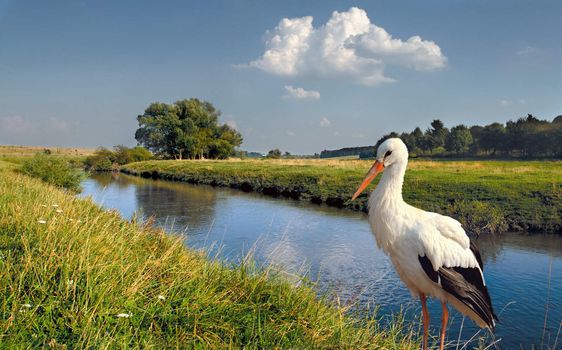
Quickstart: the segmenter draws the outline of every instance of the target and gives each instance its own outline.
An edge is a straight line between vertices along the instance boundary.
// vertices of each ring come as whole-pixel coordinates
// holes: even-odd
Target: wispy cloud
[[[539,50],[535,47],[531,46],[527,46],[521,49],[516,52],[517,55],[520,56],[530,55],[535,53]]]
[[[500,99],[499,102],[500,106],[505,107],[511,106],[515,104],[515,103],[522,104],[526,104],[526,100],[524,99],[518,99],[517,101],[505,99]]]
[[[49,123],[49,127],[54,130],[59,131],[67,130],[69,126],[67,122],[64,120],[55,117],[51,117],[48,119]]]
[[[319,123],[321,127],[325,127],[326,128],[331,126],[331,122],[328,118],[324,117],[320,120],[320,123]]]
[[[18,115],[14,115],[12,116],[0,117],[0,130],[4,130],[5,132],[20,133],[25,133],[30,131],[35,127],[30,121],[23,117]]]
[[[284,99],[297,99],[301,100],[308,99],[320,99],[320,94],[318,91],[310,90],[306,90],[302,88],[298,87],[294,87],[290,85],[288,85],[284,87],[286,91],[286,94],[281,97]]]
[[[318,27],[313,26],[313,16],[295,18],[283,18],[274,29],[266,33],[265,51],[261,57],[251,62],[246,66],[257,68],[271,74],[283,76],[314,76],[340,79],[345,78],[367,85],[374,85],[395,80],[385,75],[385,65],[394,65],[421,70],[435,70],[446,66],[447,58],[442,54],[441,49],[435,42],[424,40],[416,34],[404,41],[393,37],[384,29],[371,22],[365,10],[353,6],[348,11],[342,12],[334,11],[326,23]]]

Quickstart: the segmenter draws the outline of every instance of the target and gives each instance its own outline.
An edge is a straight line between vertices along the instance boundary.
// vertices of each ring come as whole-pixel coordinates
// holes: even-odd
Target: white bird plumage
[[[483,268],[478,250],[472,243],[459,222],[452,218],[431,212],[427,212],[407,204],[402,198],[402,187],[408,161],[408,151],[406,146],[399,138],[389,138],[378,147],[375,163],[353,197],[354,200],[380,172],[384,171],[381,180],[370,196],[368,202],[370,223],[378,245],[391,259],[399,276],[411,292],[412,296],[421,298],[424,326],[423,348],[427,349],[427,329],[429,320],[425,300],[427,295],[442,301],[443,309],[441,340],[441,350],[444,345],[445,330],[448,316],[446,304],[450,303],[458,310],[472,319],[481,327],[493,328],[497,319],[493,311],[490,298],[484,281]]]

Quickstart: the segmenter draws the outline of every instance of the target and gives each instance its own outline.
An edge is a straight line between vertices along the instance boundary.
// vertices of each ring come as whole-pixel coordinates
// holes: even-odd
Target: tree
[[[440,147],[444,147],[447,136],[449,132],[447,128],[445,128],[443,122],[438,119],[436,119],[431,122],[431,128],[427,129],[425,136],[425,150],[432,152],[436,148]]]
[[[505,143],[507,142],[506,135],[506,131],[504,126],[500,123],[493,123],[484,127],[481,131],[479,139],[478,138],[480,149],[486,151],[491,151],[494,156],[498,150],[507,149],[507,145]]]
[[[400,135],[395,132],[391,132],[391,133],[385,135],[380,138],[375,145],[375,149],[379,147],[384,141],[390,138],[398,138],[399,136]]]
[[[267,155],[267,158],[276,159],[282,158],[281,157],[282,152],[278,149],[272,149],[274,150],[270,150]]]
[[[473,139],[469,129],[464,125],[459,125],[454,127],[453,127],[447,137],[446,144],[446,148],[447,150],[455,153],[464,155],[468,150],[473,141]]]
[[[184,159],[182,158],[200,159],[204,158],[223,159],[233,154],[236,147],[240,146],[243,140],[242,136],[239,132],[227,125],[218,125],[218,119],[221,113],[209,102],[194,98],[177,101],[171,105],[157,102],[152,104],[145,110],[144,114],[137,117],[139,127],[134,135],[138,142],[153,152],[166,158]]]

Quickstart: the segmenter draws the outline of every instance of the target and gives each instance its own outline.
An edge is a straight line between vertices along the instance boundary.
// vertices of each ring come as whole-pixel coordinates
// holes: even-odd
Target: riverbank
[[[370,348],[406,349],[417,347],[415,332],[398,320],[390,329],[382,330],[375,319],[356,319],[347,315],[345,309],[332,306],[325,300],[320,300],[309,286],[294,287],[274,269],[260,271],[247,264],[229,267],[209,260],[200,252],[186,249],[181,239],[150,227],[124,221],[116,212],[103,210],[88,200],[83,200],[39,181],[15,173],[8,169],[15,166],[0,161],[0,342],[4,347],[25,348],[45,347],[106,348],[162,348],[166,347],[213,348]]]
[[[562,161],[415,161],[410,161],[404,184],[404,197],[406,201],[421,208],[450,215],[458,219],[470,231],[477,233],[500,233],[512,231],[562,232],[562,171]],[[366,211],[367,191],[354,202],[349,200],[372,163],[369,161],[315,160],[241,160],[219,161],[177,161],[171,160],[133,163],[123,166],[120,171],[133,175],[217,186],[224,186],[271,195],[281,195],[303,200],[356,210]]]

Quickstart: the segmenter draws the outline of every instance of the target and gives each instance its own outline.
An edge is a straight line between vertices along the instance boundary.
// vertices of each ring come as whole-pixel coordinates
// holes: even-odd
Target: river
[[[214,258],[236,262],[250,254],[257,263],[278,265],[291,274],[303,276],[312,281],[319,292],[338,297],[340,303],[361,310],[372,309],[373,305],[379,305],[379,315],[384,317],[404,310],[408,318],[419,317],[420,309],[419,302],[412,299],[394,271],[389,259],[377,247],[364,213],[350,211],[283,198],[276,198],[224,188],[218,188],[158,180],[151,180],[119,174],[95,174],[83,183],[82,197],[89,197],[104,207],[118,210],[128,220],[135,214],[145,218],[152,215],[156,225],[168,231],[185,236],[186,245],[198,249],[204,249]],[[477,242],[483,257],[487,282],[500,323],[494,336],[487,335],[487,341],[502,349],[522,348],[553,349],[557,339],[557,348],[562,349],[562,337],[559,333],[562,320],[562,237],[553,235],[506,234],[500,237],[481,237]],[[479,331],[472,322],[453,311],[449,322],[448,339],[454,349],[470,348],[477,342],[466,343]],[[437,336],[440,323],[440,303],[431,300],[432,330]],[[483,330],[476,337],[486,335]],[[460,337],[461,345],[455,345]]]

